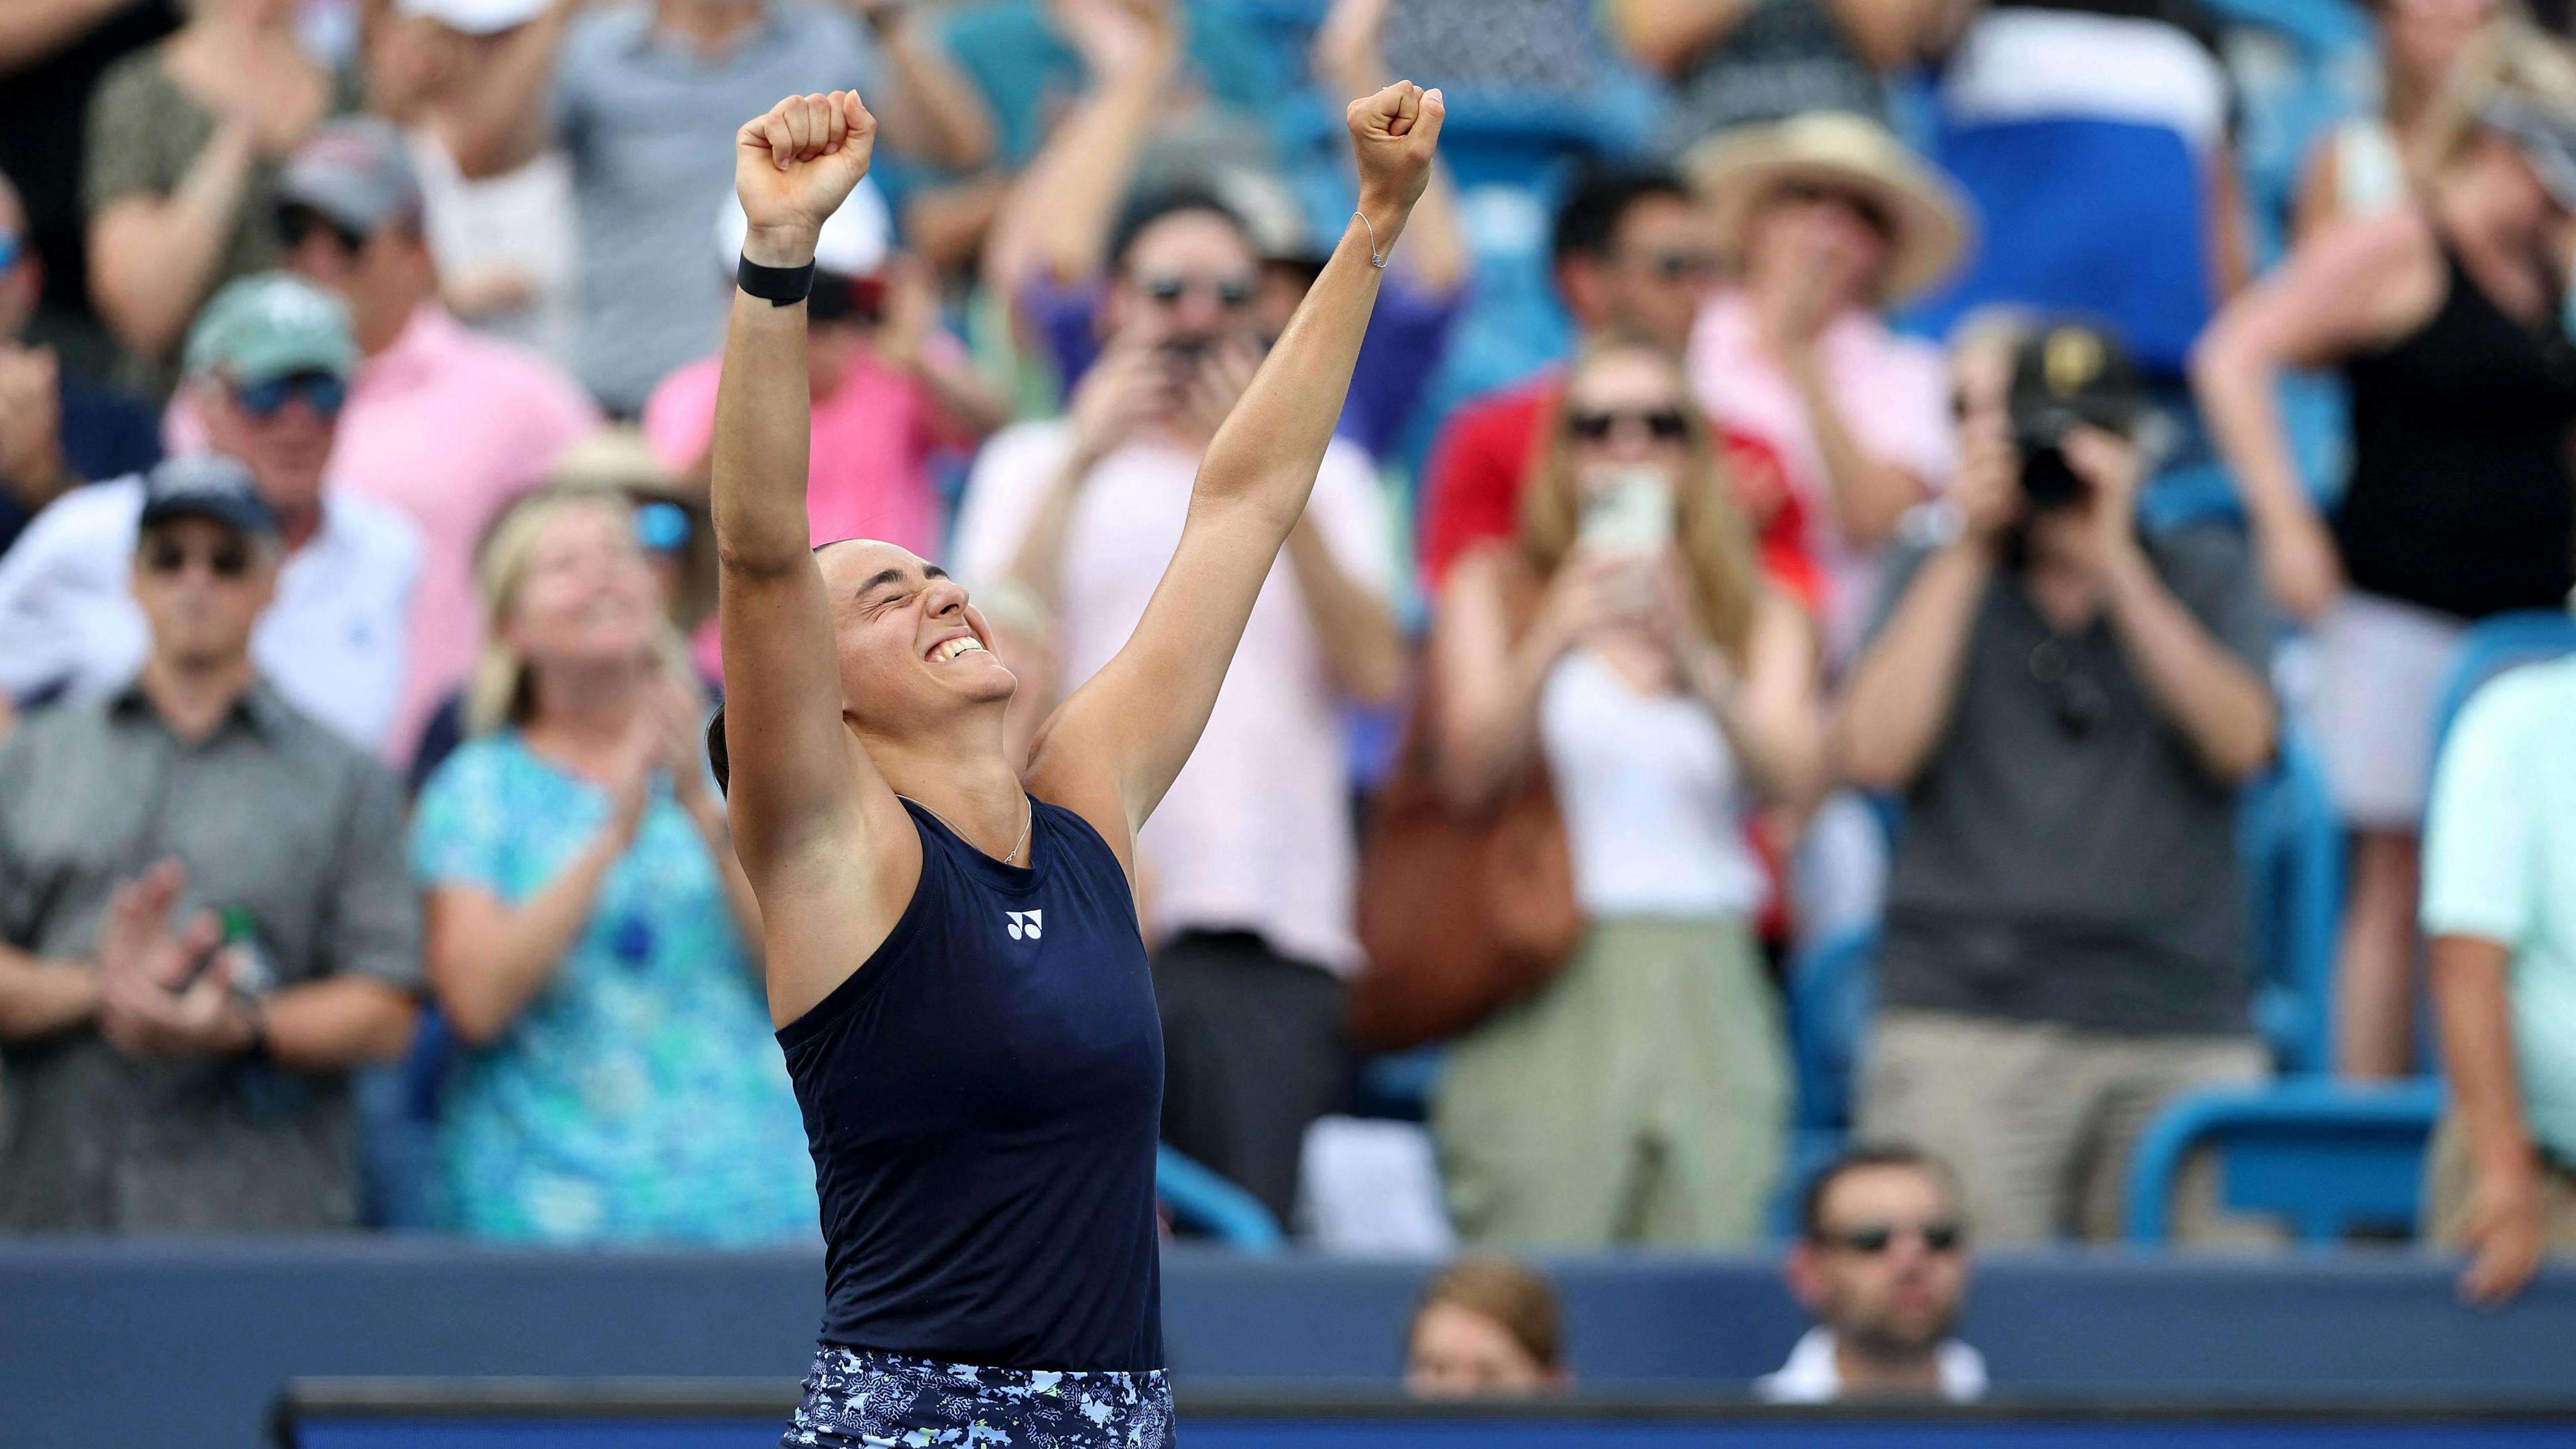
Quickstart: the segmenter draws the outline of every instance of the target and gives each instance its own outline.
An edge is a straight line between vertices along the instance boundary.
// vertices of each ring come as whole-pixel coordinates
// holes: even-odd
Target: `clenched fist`
[[[868,171],[877,124],[854,91],[838,91],[825,95],[790,96],[742,127],[737,135],[736,188],[749,225],[743,252],[756,265],[793,268],[811,262],[822,221],[833,214]]]
[[[1427,186],[1446,106],[1439,89],[1426,90],[1409,81],[1399,81],[1370,96],[1352,101],[1345,112],[1359,172],[1361,210],[1375,226],[1386,228],[1391,217],[1398,228]],[[1380,234],[1381,244],[1391,243],[1392,237]]]

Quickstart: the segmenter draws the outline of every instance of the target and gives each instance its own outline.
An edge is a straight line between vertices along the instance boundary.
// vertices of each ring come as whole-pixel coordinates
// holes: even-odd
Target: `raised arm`
[[[557,59],[569,21],[584,0],[556,0],[531,21],[517,29],[485,63],[456,114],[451,143],[458,169],[469,178],[506,174],[534,157],[546,144],[547,106]]]
[[[1378,290],[1383,256],[1395,243],[1427,182],[1444,109],[1440,93],[1401,82],[1351,104],[1346,115],[1360,166],[1360,205],[1319,279],[1211,443],[1199,469],[1181,541],[1131,640],[1107,666],[1063,705],[1040,731],[1031,778],[1042,793],[1080,810],[1098,826],[1132,831],[1148,817],[1195,747],[1261,587],[1304,508],[1345,399],[1353,365]]]
[[[846,859],[872,815],[901,811],[843,724],[831,602],[811,549],[805,496],[811,419],[806,370],[807,306],[777,304],[736,291],[726,345],[712,447],[711,505],[720,561],[719,621],[726,666],[725,732],[733,839],[749,877],[769,909],[777,878],[820,855]],[[736,185],[749,222],[743,256],[755,265],[790,269],[812,263],[819,228],[866,172],[876,124],[854,92],[788,98],[738,132]]]

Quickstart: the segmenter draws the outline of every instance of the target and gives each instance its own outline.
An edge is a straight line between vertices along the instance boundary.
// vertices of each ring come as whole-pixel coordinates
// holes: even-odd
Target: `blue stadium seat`
[[[2127,1211],[2129,1240],[2138,1244],[2165,1244],[2171,1235],[2171,1202],[2183,1163],[2196,1148],[2213,1148],[2219,1156],[2222,1203],[2230,1209],[2278,1215],[2307,1245],[2332,1246],[2356,1229],[2413,1230],[2418,1217],[2426,1145],[2442,1110],[2443,1088],[2432,1080],[2363,1085],[2311,1077],[2248,1088],[2217,1089],[2190,1094],[2167,1107],[2143,1135],[2130,1169]]]
[[[1264,1255],[1281,1253],[1286,1247],[1285,1235],[1276,1219],[1257,1199],[1231,1181],[1166,1144],[1158,1147],[1156,1191],[1179,1225],[1204,1232],[1238,1251]]]
[[[2480,686],[2513,667],[2576,653],[2576,614],[2557,610],[2531,610],[2498,615],[2482,621],[2467,630],[2436,698],[2433,738],[2436,758],[2457,716]]]
[[[2285,730],[2276,767],[2245,790],[2239,817],[2239,855],[2246,878],[2248,919],[2257,976],[2254,999],[2255,1024],[2283,1073],[2322,1072],[2331,1069],[2330,1001],[2344,880],[2343,837],[2314,748],[2298,730]]]
[[[1359,1116],[1419,1122],[1428,1120],[1430,1099],[1443,1063],[1443,1045],[1437,1042],[1408,1050],[1375,1056],[1364,1062],[1360,1076],[1360,1098],[1357,1111]]]
[[[1874,996],[1871,966],[1878,944],[1878,932],[1870,929],[1804,952],[1791,964],[1787,985],[1787,1009],[1796,1097],[1793,1125],[1797,1132],[1839,1134],[1851,1126],[1855,1075],[1865,1043]]]

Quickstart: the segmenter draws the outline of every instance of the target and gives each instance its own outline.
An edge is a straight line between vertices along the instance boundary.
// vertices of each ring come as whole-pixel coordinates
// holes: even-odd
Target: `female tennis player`
[[[1361,201],[1326,269],[1203,456],[1181,540],[1132,639],[1042,726],[1026,768],[1004,750],[1003,720],[1015,684],[962,584],[900,547],[856,539],[808,550],[804,291],[819,228],[866,171],[876,124],[853,93],[788,98],[737,134],[737,191],[750,222],[721,379],[712,470],[728,702],[709,728],[710,757],[729,792],[734,842],[764,911],[768,994],[817,1169],[829,1277],[821,1346],[786,1445],[1162,1446],[1172,1433],[1160,1330],[1154,1171],[1163,1059],[1147,960],[1133,906],[1133,839],[1196,745],[1258,592],[1304,507],[1341,407],[1386,257],[1424,187],[1443,113],[1441,94],[1401,82],[1348,107]]]

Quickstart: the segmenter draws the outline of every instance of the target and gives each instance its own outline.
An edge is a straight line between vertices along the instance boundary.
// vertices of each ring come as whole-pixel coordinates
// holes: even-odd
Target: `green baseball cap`
[[[193,377],[220,370],[238,385],[254,386],[299,373],[322,373],[346,382],[357,368],[359,354],[345,305],[331,293],[288,273],[271,271],[240,278],[220,289],[201,309],[188,335],[184,356],[186,371]]]

